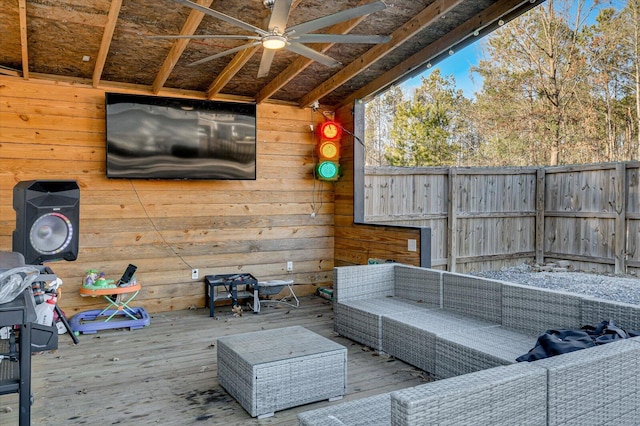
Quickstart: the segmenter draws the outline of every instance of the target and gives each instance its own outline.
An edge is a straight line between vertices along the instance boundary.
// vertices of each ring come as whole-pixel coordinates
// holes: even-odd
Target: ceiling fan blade
[[[258,72],[257,77],[260,78],[267,76],[269,72],[270,68],[276,52],[276,50],[267,49],[263,49],[263,53],[260,64]]]
[[[271,15],[268,26],[269,31],[273,31],[275,27],[278,28],[280,33],[284,33],[286,28],[292,4],[292,0],[275,0],[272,10]]]
[[[304,34],[342,22],[365,15],[379,11],[386,9],[386,4],[379,0],[362,6],[349,9],[330,15],[287,28],[287,34]]]
[[[298,43],[292,42],[287,45],[285,48],[293,52],[306,57],[322,64],[329,67],[336,67],[342,64],[340,62],[326,55],[308,47]]]
[[[209,8],[200,5],[192,2],[188,0],[173,0],[183,5],[219,19],[224,21],[228,23],[252,32],[256,33],[260,35],[266,35],[267,32],[259,28],[242,21]]]
[[[255,46],[262,44],[260,41],[255,41],[250,43],[239,46],[219,53],[214,55],[209,56],[194,62],[187,65],[189,67],[198,65],[233,53]]]
[[[376,44],[385,43],[391,40],[391,36],[368,35],[338,34],[305,34],[298,37],[292,36],[289,40],[300,43],[349,43],[372,44]]]
[[[148,36],[145,38],[152,39],[213,39],[211,38],[220,39],[226,39],[249,40],[261,40],[261,36],[237,35],[168,35],[164,36]]]

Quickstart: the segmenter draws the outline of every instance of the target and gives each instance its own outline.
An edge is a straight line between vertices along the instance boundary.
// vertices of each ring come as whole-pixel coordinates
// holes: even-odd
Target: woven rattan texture
[[[366,345],[373,349],[380,351],[382,350],[382,317],[388,315],[399,313],[420,311],[426,308],[421,304],[391,297],[385,297],[383,298],[361,300],[354,300],[334,305],[334,328],[337,333],[341,335]]]
[[[605,320],[613,320],[616,325],[628,331],[634,330],[640,332],[640,306],[584,297],[582,301],[582,314],[581,323],[584,325],[591,325],[595,326]]]
[[[534,288],[512,284],[503,284],[502,291],[502,324],[507,327],[528,333],[538,335],[549,329],[579,328],[583,325],[581,318],[581,297],[573,294]]]
[[[438,378],[444,378],[451,377],[501,365],[515,363],[517,357],[526,353],[536,344],[536,338],[501,326],[494,326],[474,329],[470,327],[463,331],[455,333],[440,335],[436,342],[436,367],[434,373]]]
[[[218,363],[218,381],[240,404],[253,417],[272,414],[276,411],[320,400],[343,396],[346,389],[346,368],[347,348],[301,327],[297,326],[273,330],[247,333],[220,338],[217,345]]]
[[[496,323],[501,323],[502,298],[501,293],[502,284],[500,282],[459,274],[448,273],[443,276],[443,308],[468,316]]]
[[[368,265],[365,267],[358,266],[334,268],[334,301],[339,302],[344,302],[349,300],[394,296],[395,264],[380,264],[378,265]]]
[[[577,351],[537,361],[530,364],[548,369],[548,393],[549,425],[638,425],[640,421],[640,382],[637,374],[640,369],[640,337],[606,344],[585,350]]]
[[[392,425],[398,425],[509,425],[527,425],[536,426],[546,424],[546,370],[525,364],[517,364],[509,366],[493,368],[466,375],[392,392]]]
[[[442,307],[441,293],[443,272],[439,271],[402,265],[395,265],[395,284],[394,295],[404,299],[421,302],[427,307],[432,308],[438,308]]]
[[[453,333],[463,330],[474,330],[479,328],[497,326],[491,323],[473,319],[465,318],[458,314],[440,309],[434,309],[386,316],[382,318],[383,351],[415,366],[429,372],[435,373],[436,355],[436,336],[443,334]]]
[[[430,373],[440,380],[423,386],[413,400],[410,393],[406,407],[400,409],[392,395],[392,425],[447,424],[640,425],[640,338],[629,339],[529,363],[515,363],[516,359],[534,347],[539,336],[549,329],[577,329],[585,325],[596,325],[605,320],[612,320],[627,330],[640,330],[640,306],[595,299],[585,296],[446,272],[442,273],[441,308],[428,307],[437,292],[433,290],[439,274],[430,270],[395,264],[394,296],[373,298],[369,295],[334,304],[336,324],[340,334],[388,353]],[[541,386],[531,384],[503,391],[500,384],[493,390],[479,389],[477,393],[469,385],[476,377],[492,386],[503,369],[519,369],[527,366],[542,367],[548,371],[548,404],[546,376]],[[351,270],[362,292],[380,292],[382,281],[387,292],[389,265],[377,272],[362,266],[371,281],[369,286],[362,282],[362,276]],[[412,416],[411,409],[431,411],[426,417]],[[420,292],[420,304],[411,304],[410,299]],[[333,284],[350,288],[349,279]],[[540,407],[544,408],[544,417],[538,417]]]
[[[390,408],[391,402],[390,394],[386,393],[353,401],[345,402],[332,406],[309,411],[298,414],[299,424],[302,426],[336,426],[344,425],[355,426],[388,426],[391,422],[391,412]]]

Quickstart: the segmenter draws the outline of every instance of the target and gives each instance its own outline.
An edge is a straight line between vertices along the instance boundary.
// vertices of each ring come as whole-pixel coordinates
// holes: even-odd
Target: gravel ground
[[[524,264],[516,267],[504,268],[499,271],[486,271],[473,273],[473,275],[537,287],[572,292],[615,301],[640,305],[640,278],[627,275],[623,276],[569,271],[540,271],[536,268]]]

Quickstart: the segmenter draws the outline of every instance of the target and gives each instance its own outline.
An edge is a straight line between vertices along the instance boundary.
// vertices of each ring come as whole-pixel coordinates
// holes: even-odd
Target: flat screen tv
[[[106,172],[108,178],[256,180],[256,105],[248,103],[222,102],[112,93],[105,93],[106,122]]]

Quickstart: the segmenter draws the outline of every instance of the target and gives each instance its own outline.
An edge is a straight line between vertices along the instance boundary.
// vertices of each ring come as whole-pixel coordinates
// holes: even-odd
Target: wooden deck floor
[[[207,424],[218,425],[296,425],[296,413],[341,402],[323,401],[277,412],[274,417],[259,420],[253,419],[217,382],[216,339],[224,335],[296,325],[300,325],[348,347],[348,386],[344,401],[382,393],[423,383],[426,377],[422,372],[398,360],[377,354],[333,332],[333,313],[329,301],[316,296],[305,296],[297,309],[282,305],[264,308],[260,314],[245,313],[240,317],[233,317],[230,307],[216,308],[217,319],[210,318],[206,309],[154,314],[148,327],[138,330],[110,330],[79,336],[80,344],[75,346],[68,335],[61,335],[58,350],[33,355],[32,382],[34,401],[31,412],[33,425],[77,425],[81,424],[104,425],[144,425],[149,424],[172,425]],[[0,396],[0,425],[18,425],[17,394]]]

